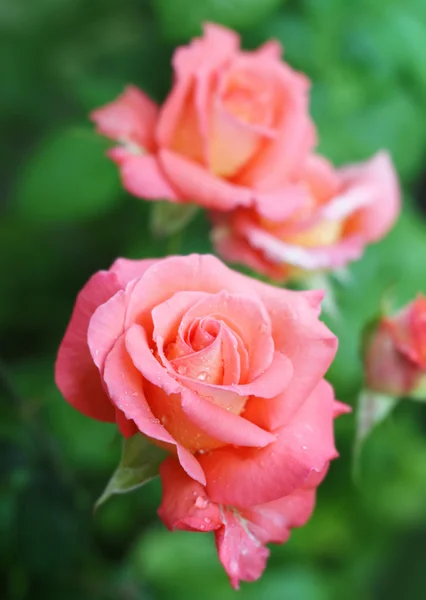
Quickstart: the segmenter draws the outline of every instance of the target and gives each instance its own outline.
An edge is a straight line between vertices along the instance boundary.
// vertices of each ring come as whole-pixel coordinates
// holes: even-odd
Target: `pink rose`
[[[382,238],[393,225],[400,211],[400,195],[398,181],[390,158],[386,152],[380,152],[367,162],[335,170],[327,160],[317,155],[311,156],[306,162],[302,176],[302,182],[308,192],[304,204],[286,219],[267,219],[255,209],[239,208],[230,213],[213,215],[215,226],[213,238],[218,253],[231,262],[240,262],[263,274],[280,281],[311,271],[336,269],[361,256],[366,245]]]
[[[287,529],[308,517],[313,494],[307,491],[318,484],[330,460],[336,456],[333,435],[333,414],[337,407],[330,387],[321,380],[336,352],[337,339],[318,319],[322,292],[296,292],[275,288],[232,271],[213,256],[192,255],[154,260],[117,260],[109,270],[96,273],[79,293],[72,317],[59,350],[56,366],[56,382],[64,396],[76,409],[95,419],[116,422],[125,437],[139,431],[174,456],[167,463],[178,478],[210,503],[216,519],[219,510],[222,521],[217,533],[220,557],[234,582],[239,578],[253,578],[261,573],[266,550],[253,550],[253,571],[247,571],[243,556],[234,559],[243,561],[236,572],[231,561],[238,542],[225,524],[236,518],[235,534],[243,536],[241,517],[259,525],[258,545],[271,541],[285,540]],[[168,467],[164,466],[162,472],[165,494],[161,515],[174,528],[180,517],[170,509],[167,489]],[[284,511],[279,524],[263,522],[272,502],[272,511]],[[292,506],[301,495],[301,505]]]
[[[290,179],[297,175],[306,156],[315,143],[315,131],[308,113],[308,80],[302,75],[295,72],[280,59],[280,45],[270,41],[255,52],[240,51],[237,33],[211,23],[205,27],[204,36],[176,50],[173,60],[175,75],[173,88],[163,105],[159,107],[137,88],[130,87],[114,102],[93,112],[91,116],[101,134],[118,141],[120,145],[109,152],[110,157],[119,165],[124,187],[135,196],[151,199],[167,199],[174,202],[194,202],[202,206],[226,211],[238,206],[256,206],[266,217],[277,214],[284,218],[305,196],[304,190],[290,183]]]
[[[394,316],[382,318],[369,334],[364,357],[366,385],[371,390],[395,396],[422,394],[426,397],[426,297],[421,295]]]

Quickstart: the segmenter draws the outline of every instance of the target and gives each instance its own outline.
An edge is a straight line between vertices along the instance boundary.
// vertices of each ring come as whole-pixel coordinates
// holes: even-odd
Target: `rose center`
[[[234,116],[245,123],[252,125],[257,125],[270,126],[272,123],[272,118],[273,112],[271,108],[273,105],[273,98],[269,89],[247,73],[239,72],[232,75],[232,77],[228,80],[226,88],[222,95],[222,104],[227,111]]]

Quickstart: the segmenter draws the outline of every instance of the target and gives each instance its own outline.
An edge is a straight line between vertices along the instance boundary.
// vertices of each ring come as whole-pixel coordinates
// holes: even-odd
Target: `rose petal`
[[[117,147],[108,152],[109,157],[120,167],[120,172],[123,185],[127,191],[137,197],[154,200],[159,200],[180,201],[180,197],[162,169],[157,159],[154,155],[146,154],[135,154],[123,148]]]
[[[246,237],[250,245],[257,250],[262,252],[269,261],[277,265],[290,265],[310,271],[343,267],[350,261],[358,259],[362,254],[364,243],[361,238],[353,237],[330,246],[305,247],[283,241],[277,238],[272,234],[253,224],[247,222],[240,225],[240,230]]]
[[[206,162],[206,143],[203,137],[201,122],[196,104],[196,96],[198,92],[193,77],[181,77],[176,82],[161,110],[157,133],[157,143],[160,148],[168,148],[196,162]]]
[[[109,270],[110,272],[115,273],[123,289],[133,279],[140,278],[145,272],[149,268],[157,263],[160,259],[147,259],[135,260],[119,258],[114,261]]]
[[[124,337],[122,335],[116,342],[106,358],[103,378],[111,398],[118,409],[122,410],[127,419],[134,421],[140,432],[155,440],[176,446],[180,463],[189,476],[204,485],[205,477],[198,461],[190,452],[177,443],[160,422],[153,414],[146,400],[143,387],[143,380],[140,373],[133,364],[127,352]]]
[[[250,189],[232,184],[211,174],[207,169],[169,150],[162,150],[159,154],[159,161],[162,169],[174,187],[178,190],[178,194],[187,201],[195,200],[202,206],[219,210],[229,210],[240,205],[248,206],[252,203],[253,193]]]
[[[151,318],[151,312],[153,308],[171,297],[175,292],[188,291],[216,293],[225,289],[231,292],[253,294],[253,280],[237,273],[228,268],[217,258],[211,255],[203,255],[194,254],[187,256],[167,257],[148,269],[136,285],[129,299],[126,316],[126,326],[130,325],[136,321],[143,324],[148,333],[152,331]]]
[[[323,292],[311,294],[281,290],[259,283],[259,293],[271,316],[273,336],[276,348],[280,350],[291,363],[293,370],[293,377],[281,394],[265,403],[258,399],[250,400],[246,408],[245,416],[262,427],[272,430],[287,423],[314,389],[329,367],[337,350],[338,340],[323,323],[318,320],[318,304]]]
[[[205,317],[210,317],[223,322],[242,339],[249,356],[249,381],[253,380],[261,374],[270,366],[274,352],[274,346],[271,334],[271,325],[269,315],[260,301],[256,298],[241,294],[234,294],[224,290],[213,295],[209,295],[201,299],[188,310],[182,319],[181,328],[184,332],[191,322],[198,318]]]
[[[379,240],[387,233],[394,223],[401,209],[400,188],[391,158],[387,152],[381,151],[367,162],[341,169],[339,173],[344,188],[356,190],[358,186],[369,196],[365,201],[366,207],[361,209],[348,220],[345,229],[345,235],[359,235],[367,242],[373,242]]]
[[[259,214],[266,219],[277,222],[283,221],[291,216],[305,205],[308,200],[308,192],[305,186],[298,183],[294,184],[287,183],[286,185],[282,185],[276,190],[269,192],[262,192],[258,191],[254,192],[254,196],[255,200],[254,205]]]
[[[335,400],[334,405],[334,411],[333,413],[335,418],[340,416],[344,414],[348,414],[352,412],[352,408],[348,405]]]
[[[201,395],[214,397],[216,404],[223,406],[232,406],[237,400],[234,396],[235,394],[243,397],[254,396],[265,399],[274,398],[283,390],[288,386],[293,374],[293,369],[290,360],[284,355],[278,352],[275,352],[270,366],[267,370],[252,381],[246,384],[234,385],[218,385],[206,383],[202,381],[189,378],[180,374],[176,374],[176,377],[187,387]]]
[[[186,76],[198,72],[201,66],[205,69],[215,69],[230,58],[239,49],[239,37],[234,31],[213,23],[206,23],[203,28],[204,34],[202,38],[194,38],[190,44],[186,46],[180,47],[175,51],[173,58],[173,66],[179,79]]]
[[[242,515],[249,523],[250,529],[253,533],[263,544],[270,543],[275,543],[279,544],[284,542],[289,538],[291,528],[303,526],[308,521],[312,514],[315,504],[315,497],[316,493],[314,489],[300,489],[291,494],[277,500],[268,503],[257,505],[243,511]]]
[[[146,94],[134,86],[127,86],[124,92],[114,101],[92,112],[90,117],[96,124],[98,133],[105,136],[121,142],[132,144],[148,150],[153,150],[154,142],[154,133],[158,115],[158,107]]]
[[[309,81],[302,75],[294,71],[284,63],[269,61],[268,67],[271,72],[271,77],[279,81],[280,87],[279,91],[281,102],[279,103],[280,113],[275,122],[275,127],[279,134],[276,139],[267,146],[263,150],[242,172],[237,181],[239,185],[250,187],[263,192],[270,192],[279,189],[290,180],[300,174],[305,158],[316,143],[316,131],[308,112],[308,97]]]
[[[223,177],[229,177],[235,175],[240,168],[248,161],[259,148],[265,138],[269,139],[274,133],[267,131],[262,133],[255,131],[242,121],[238,120],[234,115],[228,113],[224,107],[218,102],[213,114],[209,138],[210,168],[214,174]]]
[[[106,302],[97,308],[90,319],[87,336],[88,346],[94,363],[102,373],[106,357],[111,350],[116,341],[124,333],[124,323],[129,295],[137,280],[133,280],[128,284],[124,290],[120,290],[111,298]]]
[[[327,159],[320,155],[312,154],[305,160],[303,171],[301,178],[307,182],[310,192],[317,202],[321,205],[326,202],[337,193],[340,186],[340,179],[338,173]]]
[[[160,465],[160,474],[163,492],[161,504],[158,510],[158,515],[166,526],[171,530],[177,529],[195,531],[211,531],[222,525],[220,511],[216,504],[209,502],[204,487],[189,477],[183,470],[176,459],[169,457]]]
[[[251,447],[264,447],[276,440],[274,435],[258,427],[252,423],[230,411],[228,411],[215,403],[196,394],[189,393],[182,393],[182,407],[185,413],[197,427],[215,439],[238,446]]]
[[[276,40],[270,40],[265,43],[252,53],[254,54],[262,56],[262,58],[268,57],[274,60],[280,60],[283,52],[283,48],[281,44]]]
[[[161,338],[165,345],[175,340],[183,317],[191,307],[199,301],[208,295],[202,291],[178,291],[160,303],[152,309],[152,321],[154,326],[153,335],[154,342]]]
[[[243,507],[247,507],[272,501],[291,493],[302,486],[312,472],[320,472],[328,461],[336,456],[333,431],[333,418],[334,398],[333,391],[330,385],[323,380],[315,389],[306,402],[302,405],[288,425],[274,432],[277,436],[277,441],[262,449],[237,449],[228,447],[216,449],[200,457],[200,462],[207,477],[207,489],[210,499],[218,503]]]
[[[249,531],[237,514],[225,509],[222,513],[222,518],[224,526],[215,531],[215,535],[216,543],[219,559],[228,575],[234,589],[239,589],[239,583],[241,580],[246,581],[254,581],[258,579],[264,571],[269,554],[269,550],[263,546],[259,540],[253,535]]]
[[[277,281],[283,281],[287,278],[286,274],[288,270],[279,265],[275,265],[266,259],[262,252],[251,247],[246,238],[242,236],[238,236],[234,228],[226,226],[218,226],[213,229],[211,233],[211,237],[214,248],[217,254],[230,263],[239,264],[244,264],[256,272]]]
[[[210,346],[200,351],[175,359],[167,363],[175,370],[177,374],[182,374],[191,379],[199,379],[208,383],[220,385],[223,383],[223,370],[224,372],[222,353],[222,342],[218,336]],[[163,345],[161,340],[158,345]]]
[[[121,410],[116,409],[116,422],[120,432],[126,439],[132,436],[138,432],[138,428],[133,420],[129,420]]]
[[[88,328],[90,319],[98,307],[104,303],[122,287],[115,273],[100,271],[93,276],[80,292],[77,298],[71,319],[59,349],[55,367],[55,380],[58,387],[68,402],[85,415],[97,420],[115,422],[115,410],[104,391],[99,374],[90,354],[88,343]]]
[[[182,385],[172,377],[162,365],[156,360],[151,351],[148,344],[146,333],[142,327],[135,324],[128,329],[125,334],[125,342],[127,350],[136,368],[143,376],[154,384],[160,387],[168,394],[180,394],[183,389]]]

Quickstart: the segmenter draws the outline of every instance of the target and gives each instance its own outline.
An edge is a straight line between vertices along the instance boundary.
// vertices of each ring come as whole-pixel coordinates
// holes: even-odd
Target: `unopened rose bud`
[[[364,357],[366,385],[370,390],[394,396],[421,396],[423,392],[426,398],[426,296],[420,296],[393,316],[381,319],[368,337]]]

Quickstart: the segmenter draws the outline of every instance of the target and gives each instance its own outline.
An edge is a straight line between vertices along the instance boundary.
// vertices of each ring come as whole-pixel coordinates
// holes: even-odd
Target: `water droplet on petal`
[[[305,445],[303,445],[302,448],[302,450],[306,451],[307,450],[307,446]]]
[[[179,365],[177,368],[177,372],[182,375],[185,375],[187,372],[187,367],[184,365]]]
[[[210,524],[212,520],[210,519],[212,518],[206,517],[205,516],[204,521],[206,524]]]
[[[201,496],[198,496],[195,501],[195,507],[200,509],[204,509],[209,505],[209,501]]]
[[[198,375],[197,378],[202,381],[205,381],[207,377],[207,373],[205,371],[201,371]]]

